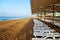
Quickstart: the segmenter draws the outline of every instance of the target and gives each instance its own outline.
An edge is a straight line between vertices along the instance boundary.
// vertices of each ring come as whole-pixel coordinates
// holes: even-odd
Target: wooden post
[[[54,7],[56,5],[53,5],[52,9],[53,9],[52,13],[53,11],[53,22],[52,22],[54,25],[54,19],[55,15],[54,12],[55,14]]]

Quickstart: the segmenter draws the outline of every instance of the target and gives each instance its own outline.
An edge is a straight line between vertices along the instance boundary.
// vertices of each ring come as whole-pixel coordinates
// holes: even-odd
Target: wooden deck
[[[37,19],[48,25],[48,27],[50,27],[55,30],[55,31],[60,33],[60,27],[53,24],[49,22],[43,21],[39,19]]]

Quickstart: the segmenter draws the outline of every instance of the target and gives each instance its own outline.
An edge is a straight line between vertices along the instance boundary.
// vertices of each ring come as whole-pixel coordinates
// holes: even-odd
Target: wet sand
[[[33,24],[34,26],[33,19],[31,18],[27,18],[23,19],[19,19],[7,21],[3,22],[0,22],[0,40],[31,40],[32,36],[32,31],[33,33],[32,29],[33,31]]]

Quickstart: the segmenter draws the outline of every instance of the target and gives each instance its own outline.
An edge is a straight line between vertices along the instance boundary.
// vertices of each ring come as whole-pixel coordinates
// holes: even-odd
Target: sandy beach
[[[13,20],[2,22],[0,22],[0,40],[31,40],[32,36],[32,29],[34,24],[32,18],[26,18],[24,19],[19,19]],[[28,38],[28,36],[29,36],[29,37]]]

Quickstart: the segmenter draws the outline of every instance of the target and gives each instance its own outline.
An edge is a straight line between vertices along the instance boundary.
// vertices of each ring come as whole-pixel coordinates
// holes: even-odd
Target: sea
[[[26,18],[28,17],[0,17],[0,22],[5,21],[17,19],[21,19]]]

